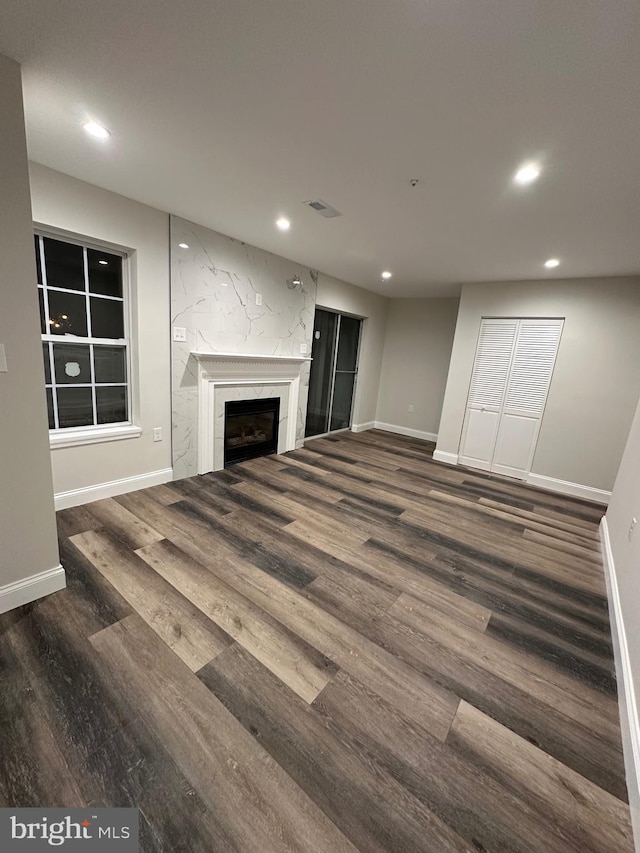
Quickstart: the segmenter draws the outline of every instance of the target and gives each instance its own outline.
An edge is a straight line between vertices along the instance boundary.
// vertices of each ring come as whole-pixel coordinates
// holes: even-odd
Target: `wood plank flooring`
[[[298,451],[59,512],[59,533],[68,589],[0,617],[0,806],[139,806],[143,850],[257,853],[307,851],[521,853],[622,853],[633,850],[623,768],[611,640],[597,528],[603,508],[488,474],[434,463],[431,444],[374,431],[312,440]]]

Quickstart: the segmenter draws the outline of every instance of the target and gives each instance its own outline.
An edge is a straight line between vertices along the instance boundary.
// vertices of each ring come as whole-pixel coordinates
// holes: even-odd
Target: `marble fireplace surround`
[[[279,431],[277,452],[282,453],[296,448],[296,433],[301,367],[311,358],[302,356],[264,355],[192,351],[190,355],[198,361],[198,474],[224,469],[224,403],[230,400],[247,400],[262,397],[280,397]]]

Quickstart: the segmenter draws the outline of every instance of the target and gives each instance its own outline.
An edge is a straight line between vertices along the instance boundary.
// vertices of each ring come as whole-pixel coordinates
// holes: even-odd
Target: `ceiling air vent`
[[[330,205],[319,199],[306,202],[304,204],[326,218],[332,218],[343,215],[340,212]]]

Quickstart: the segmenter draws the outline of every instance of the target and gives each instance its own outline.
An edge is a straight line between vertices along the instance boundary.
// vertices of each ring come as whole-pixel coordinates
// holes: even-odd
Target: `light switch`
[[[0,372],[8,372],[5,350],[4,344],[0,344]]]
[[[263,302],[262,294],[260,293],[256,293],[255,296],[255,300],[256,306],[262,306]]]
[[[300,351],[302,354],[306,354],[307,352],[307,344],[305,343],[301,343],[300,346]]]
[[[186,342],[186,328],[182,327],[173,327],[173,340],[176,342]]]

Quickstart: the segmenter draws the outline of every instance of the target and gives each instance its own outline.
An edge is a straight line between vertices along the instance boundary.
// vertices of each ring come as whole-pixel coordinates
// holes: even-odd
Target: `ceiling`
[[[0,52],[22,62],[29,156],[40,163],[389,296],[439,296],[459,293],[460,282],[634,274],[640,272],[640,4],[632,0],[181,0],[0,0]],[[544,167],[539,180],[527,188],[515,186],[511,176],[522,162],[534,159]],[[90,118],[101,121],[113,134],[106,144],[88,138],[80,126]],[[319,197],[344,215],[327,220],[302,204]],[[284,215],[293,223],[287,233],[276,230],[274,220]],[[563,263],[548,272],[542,262],[555,255]],[[394,272],[388,283],[379,278],[384,269]]]

